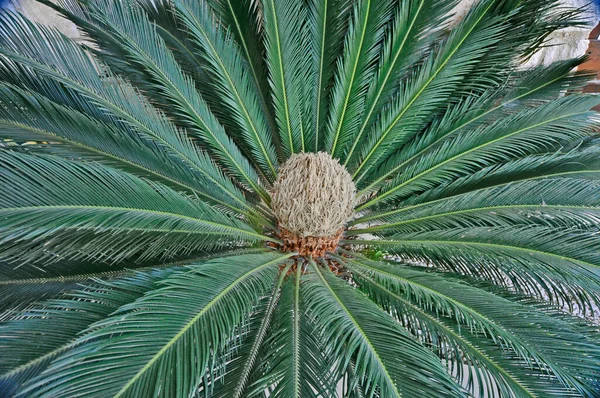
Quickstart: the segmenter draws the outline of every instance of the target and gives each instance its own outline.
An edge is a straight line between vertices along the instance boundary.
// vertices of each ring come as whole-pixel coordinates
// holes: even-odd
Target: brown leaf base
[[[302,237],[280,226],[280,237],[283,242],[283,246],[282,250],[288,252],[295,252],[302,256],[316,258],[323,258],[327,252],[335,252],[342,237],[343,231],[345,229],[341,228],[334,236],[324,237],[316,237],[310,236]]]

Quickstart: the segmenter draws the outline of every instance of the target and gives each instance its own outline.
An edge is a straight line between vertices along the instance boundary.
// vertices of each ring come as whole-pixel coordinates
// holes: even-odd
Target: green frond
[[[410,141],[419,130],[425,127],[428,119],[442,106],[446,106],[450,95],[455,94],[455,90],[459,87],[463,77],[469,73],[476,61],[487,54],[487,48],[498,42],[506,31],[506,27],[501,18],[493,13],[494,0],[485,0],[476,3],[467,16],[454,28],[438,50],[433,52],[417,69],[405,78],[406,84],[381,114],[378,121],[366,136],[359,156],[356,161],[348,164],[357,182],[362,180],[372,166],[378,163],[379,159],[385,159],[392,149]]]
[[[173,110],[167,98],[163,98],[159,87],[154,84],[152,76],[145,70],[129,60],[129,56],[118,36],[111,33],[111,28],[105,22],[94,17],[90,9],[90,3],[76,0],[60,0],[55,3],[47,0],[35,0],[50,7],[75,24],[86,38],[85,47],[113,73],[120,76],[132,84],[141,92],[152,99],[152,103],[159,108],[170,117]],[[219,100],[210,85],[205,83],[211,79],[196,54],[197,50],[194,43],[180,25],[170,0],[135,0],[134,2],[141,7],[155,26],[158,33],[166,43],[182,70],[194,80],[196,87],[218,117],[222,116],[217,112]],[[221,123],[225,122],[227,118],[220,118]],[[183,123],[182,119],[175,122]],[[172,113],[177,120],[176,113]]]
[[[152,78],[144,69],[138,67],[130,62],[128,54],[119,38],[111,33],[111,29],[105,23],[94,18],[87,3],[74,0],[61,0],[54,2],[47,0],[40,0],[39,3],[46,5],[76,25],[86,39],[85,49],[103,64],[103,68],[131,83],[138,90],[151,98],[161,98],[161,90],[151,82]],[[169,101],[154,100],[154,105],[168,112],[168,108],[164,106]],[[167,15],[167,9],[163,8],[163,15]],[[166,18],[163,16],[163,23]]]
[[[347,368],[354,357],[356,377],[365,388],[368,396],[377,392],[379,396],[389,397],[412,396],[464,396],[461,388],[452,380],[440,361],[432,353],[419,343],[400,325],[363,295],[333,276],[330,272],[322,270],[313,263],[312,272],[306,275],[307,282],[305,293],[308,313],[313,317],[322,334],[319,338],[326,342],[332,355],[338,359],[341,369]],[[433,378],[437,383],[430,383]]]
[[[265,58],[266,49],[264,43],[264,27],[262,23],[260,2],[253,0],[207,0],[217,15],[220,23],[231,33],[239,47],[242,55],[251,72],[251,79],[258,93],[265,117],[272,132],[277,131],[273,106],[268,78],[268,73]],[[281,146],[278,135],[274,133],[273,138],[279,158]]]
[[[344,381],[342,385],[344,395],[342,396],[345,398],[363,398],[366,396],[365,392],[365,383],[360,383],[356,376],[356,366],[355,361],[351,360],[348,369],[348,374]]]
[[[456,2],[452,0],[446,0],[434,2],[423,0],[411,0],[397,5],[393,16],[393,20],[387,29],[383,43],[380,57],[373,81],[368,89],[365,100],[365,110],[358,128],[348,137],[351,144],[344,154],[344,164],[347,165],[353,157],[355,151],[360,143],[367,128],[371,126],[385,105],[389,103],[399,88],[398,78],[409,75],[411,70],[428,52],[432,44],[439,39],[449,13]]]
[[[334,83],[335,68],[337,59],[341,56],[344,44],[344,38],[348,29],[349,14],[352,10],[352,3],[348,0],[309,0],[308,5],[308,21],[310,28],[314,74],[315,80],[313,99],[314,104],[312,109],[314,121],[311,128],[315,131],[314,145],[308,147],[316,152],[324,149],[323,134],[330,104],[330,89]]]
[[[517,78],[511,77],[507,79],[506,85],[489,90],[478,97],[469,96],[455,106],[449,108],[442,118],[435,122],[418,137],[404,146],[402,150],[393,155],[382,165],[380,169],[372,173],[368,184],[363,183],[364,188],[360,190],[360,196],[373,191],[387,179],[401,173],[407,166],[424,153],[447,138],[468,127],[472,128],[488,121],[495,116],[514,109],[520,100],[524,103],[549,100],[558,97],[561,92],[568,90],[574,90],[585,83],[589,78],[588,74],[570,72],[581,63],[581,59],[564,61],[558,61],[549,66],[533,68]]]
[[[273,254],[252,254],[213,260],[189,266],[186,272],[177,272],[163,280],[160,287],[135,301],[119,308],[117,313],[93,325],[73,344],[73,348],[54,361],[40,376],[29,383],[22,393],[32,396],[65,396],[92,394],[135,397],[148,395],[173,396],[192,396],[201,382],[205,373],[211,374],[213,370],[207,368],[211,362],[212,353],[223,349],[240,323],[262,296],[271,289],[280,264],[291,255]],[[90,377],[72,379],[83,371]],[[173,377],[171,371],[177,371],[177,377]]]
[[[214,18],[207,6],[194,2],[177,0],[175,4],[178,14],[203,52],[207,66],[218,79],[217,90],[225,105],[229,107],[231,113],[243,128],[243,136],[248,147],[252,149],[253,158],[258,162],[271,183],[274,179],[276,171],[277,158],[273,144],[272,134],[260,105],[259,99],[243,67],[243,59],[240,51],[232,40],[231,34],[214,28]]]
[[[76,261],[63,261],[50,267],[40,268],[20,267],[6,263],[0,262],[0,268],[3,272],[0,276],[0,321],[11,319],[23,309],[27,308],[34,302],[58,297],[66,291],[75,289],[83,284],[96,280],[101,280],[105,281],[132,275],[138,272],[146,272],[157,267],[156,261],[149,261],[141,263],[127,262],[119,264],[122,267],[107,267],[103,264],[91,263]],[[266,248],[235,249],[228,248],[214,251],[209,254],[203,254],[169,262],[160,262],[161,268],[182,266],[193,262],[206,261],[214,258],[266,252]]]
[[[599,147],[594,144],[584,148],[578,147],[565,153],[560,152],[536,154],[485,167],[471,174],[452,180],[447,181],[424,193],[404,200],[392,210],[385,210],[370,212],[366,216],[358,218],[354,223],[376,219],[381,215],[389,215],[426,205],[451,200],[455,196],[472,192],[485,191],[489,188],[496,187],[500,188],[511,184],[524,183],[544,179],[551,179],[556,180],[565,178],[586,179],[591,183],[600,177]]]
[[[582,11],[574,8],[563,7],[559,0],[542,1],[532,1],[525,3],[518,1],[511,1],[495,2],[492,9],[493,14],[503,17],[506,27],[506,31],[501,40],[489,48],[486,56],[477,60],[471,73],[465,77],[457,92],[457,98],[466,92],[479,92],[488,88],[502,85],[505,79],[521,68],[524,61],[547,45],[549,36],[562,29],[572,27],[581,28],[587,24],[583,21]],[[455,102],[451,98],[449,102]]]
[[[336,381],[333,377],[331,358],[327,358],[324,354],[324,347],[318,337],[318,333],[313,322],[307,315],[303,295],[304,284],[302,274],[302,267],[297,267],[295,275],[291,274],[282,288],[281,298],[278,304],[269,339],[265,343],[265,347],[261,362],[268,364],[264,370],[265,376],[254,385],[254,391],[258,394],[269,388],[271,396],[284,398],[293,397],[297,398],[316,395],[327,397],[335,396]]]
[[[385,157],[392,156],[394,151],[410,143],[419,131],[425,129],[430,121],[434,121],[437,101],[442,101],[449,105],[459,103],[461,98],[466,95],[471,96],[503,85],[506,80],[511,78],[512,72],[520,61],[520,51],[529,52],[534,51],[548,34],[562,27],[581,24],[577,20],[578,13],[568,9],[557,11],[556,2],[531,2],[524,6],[518,1],[497,2],[493,1],[481,1],[476,4],[462,23],[453,29],[444,48],[430,56],[441,66],[431,65],[431,71],[426,61],[424,69],[426,75],[419,77],[422,71],[417,71],[414,80],[419,90],[414,96],[410,91],[405,99],[400,95],[390,102],[390,109],[380,114],[386,121],[386,112],[392,111],[392,124],[382,133],[375,127],[359,165],[355,176],[359,182],[387,161]],[[487,30],[489,31],[478,40],[473,38]],[[366,170],[359,175],[359,171],[367,166]],[[412,82],[411,77],[407,77],[408,82]],[[496,105],[491,103],[486,109]],[[383,170],[389,172],[390,166]],[[395,109],[396,103],[401,106]],[[444,85],[437,85],[443,81]]]
[[[0,155],[2,191],[0,198],[2,259],[23,263],[49,264],[63,260],[84,260],[114,263],[132,258],[141,261],[149,259],[167,259],[173,256],[237,245],[242,241],[255,242],[265,238],[243,223],[220,213],[200,202],[194,201],[168,188],[104,166],[74,162],[47,156],[34,156],[4,151]]]
[[[63,291],[77,289],[78,283],[59,280],[57,281],[36,285],[20,284],[12,285],[0,283],[0,297],[3,297],[0,301],[0,322],[8,321],[21,311],[29,307],[35,302],[52,298],[59,296]],[[0,267],[7,268],[3,263]]]
[[[188,121],[190,132],[200,137],[202,144],[215,153],[227,168],[243,183],[265,198],[267,194],[259,185],[258,176],[242,153],[225,131],[197,91],[193,82],[189,76],[184,75],[175,58],[145,14],[138,8],[116,1],[104,0],[95,3],[91,8],[93,17],[102,21],[111,29],[111,33],[119,39],[128,57],[133,63],[146,70],[152,77],[162,95],[169,98],[178,116]]]
[[[381,224],[349,231],[348,235],[357,235],[365,233],[378,233],[386,236],[393,234],[423,230],[446,229],[460,226],[465,227],[488,226],[492,227],[509,226],[541,225],[562,230],[571,230],[572,233],[591,232],[596,228],[600,209],[600,198],[598,190],[591,184],[589,179],[565,178],[558,179],[550,178],[513,182],[509,184],[472,191],[440,200],[402,208],[375,216],[365,217],[363,221],[369,219]]]
[[[197,87],[209,104],[213,102],[215,95],[212,89],[205,83],[209,78],[208,73],[203,69],[203,65],[197,54],[193,41],[182,27],[180,22],[176,14],[173,3],[169,0],[135,0],[137,4],[141,7],[155,26],[158,34],[161,36],[167,46],[172,52],[177,62],[185,74],[191,76]],[[109,51],[112,46],[103,46],[103,48],[109,47]]]
[[[15,315],[11,320],[0,325],[0,347],[3,353],[3,360],[0,364],[0,392],[4,396],[15,396],[27,381],[37,376],[56,358],[68,350],[79,334],[96,322],[103,320],[122,306],[133,302],[148,292],[158,288],[161,280],[173,273],[174,269],[156,270],[137,272],[130,276],[118,278],[108,282],[97,280],[91,281],[82,289],[63,294],[61,298],[44,301]]]
[[[492,396],[497,395],[496,388],[500,388],[500,396],[570,396],[575,390],[584,395],[590,395],[600,382],[600,369],[594,367],[600,354],[591,327],[582,335],[580,329],[570,326],[581,322],[570,318],[569,322],[545,315],[528,307],[439,275],[398,264],[386,264],[359,257],[355,260],[339,258],[356,276],[360,287],[379,303],[395,313],[395,317],[437,350],[442,357],[448,359],[448,366],[454,366],[455,359],[465,363],[471,368],[468,375],[461,375],[462,368],[457,370],[458,376],[470,378],[469,385],[473,386],[473,378],[478,381],[477,385],[488,388],[487,392],[479,392]],[[578,360],[574,361],[568,357],[576,351]],[[480,372],[479,367],[485,368],[485,372]]]
[[[599,300],[599,274],[596,244],[593,233],[581,233],[586,239],[579,242],[580,235],[576,234],[571,235],[568,230],[562,231],[540,226],[514,226],[509,228],[505,227],[477,227],[415,232],[396,236],[389,240],[365,241],[350,241],[354,244],[373,244],[412,263],[429,265],[438,269],[447,270],[484,279],[501,286],[512,286],[516,291],[569,308],[576,306],[597,313],[597,304]]]
[[[49,88],[64,87],[56,96],[68,98],[71,90],[79,95],[81,99],[87,102],[85,109],[96,108],[96,112],[106,112],[110,114],[109,120],[116,122],[121,121],[131,128],[139,137],[153,142],[154,147],[161,149],[166,156],[194,171],[203,175],[239,206],[248,206],[241,191],[237,189],[232,190],[219,182],[223,179],[223,172],[209,162],[207,158],[182,131],[178,130],[173,124],[154,108],[127,83],[115,76],[111,76],[112,82],[105,81],[97,73],[97,65],[90,60],[89,56],[73,42],[61,35],[8,13],[2,13],[0,17],[2,33],[0,37],[0,63],[5,69],[18,72],[23,68],[32,70],[54,83]],[[37,80],[43,86],[47,83]]]
[[[571,28],[583,28],[587,26],[584,15],[584,7],[578,9],[564,6],[560,0],[517,2],[510,1],[496,2],[495,6],[495,13],[507,15],[506,21],[507,27],[506,35],[496,45],[489,49],[486,56],[477,61],[476,67],[472,71],[463,81],[459,90],[459,94],[471,90],[476,92],[494,86],[502,85],[504,80],[522,68],[523,62],[546,46],[550,45],[549,38],[556,33],[561,34],[561,30]]]
[[[241,213],[251,218],[252,214],[247,209],[239,209],[238,202],[231,203],[232,199],[214,186],[225,186],[230,191],[235,192],[236,188],[224,175],[215,173],[209,178],[182,167],[170,157],[165,155],[163,150],[153,142],[146,140],[121,127],[108,125],[77,111],[56,103],[35,93],[30,93],[9,84],[0,84],[0,100],[4,105],[0,110],[0,125],[6,138],[10,138],[19,143],[34,141],[42,144],[36,145],[28,144],[28,150],[33,151],[47,152],[68,157],[74,156],[107,164],[140,176],[151,176],[156,180],[177,189],[186,191],[222,208],[228,212]],[[217,170],[213,162],[204,154],[200,152],[198,158],[207,169]]]
[[[595,112],[589,110],[599,102],[596,96],[565,96],[533,109],[528,109],[511,116],[499,119],[488,126],[466,131],[443,141],[436,147],[413,162],[405,171],[383,187],[377,197],[358,207],[359,211],[370,207],[378,203],[384,203],[403,198],[433,188],[440,183],[470,174],[490,165],[544,151],[550,152],[572,144],[590,135],[592,127],[597,123]]]
[[[360,124],[360,118],[364,110],[366,92],[375,72],[379,56],[381,43],[385,33],[385,27],[393,15],[394,3],[389,0],[359,0],[353,6],[353,13],[344,44],[344,50],[335,75],[335,80],[331,91],[331,104],[325,131],[325,143],[327,151],[335,158],[342,158],[343,152],[348,140]]]
[[[307,42],[307,36],[303,25],[307,12],[303,2],[295,0],[263,0],[261,3],[264,22],[266,57],[272,94],[279,134],[285,158],[297,152],[305,151],[311,133],[307,127],[310,126],[310,118],[307,112],[310,108],[310,103],[305,99],[309,93],[305,82],[312,81],[310,57],[306,54]]]
[[[281,295],[280,291],[287,273],[291,266],[289,263],[280,273],[272,292],[265,299],[263,304],[258,306],[249,322],[246,340],[242,340],[241,345],[236,351],[234,356],[227,365],[227,373],[219,380],[214,383],[212,397],[235,398],[249,397],[251,393],[250,389],[253,383],[261,383],[265,378],[261,376],[260,369],[262,365],[260,355],[270,331],[274,313],[278,305]],[[267,385],[272,385],[274,377],[269,377]]]

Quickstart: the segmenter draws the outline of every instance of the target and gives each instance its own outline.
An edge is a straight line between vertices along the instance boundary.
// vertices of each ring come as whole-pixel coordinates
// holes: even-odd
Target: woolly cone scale
[[[271,207],[277,219],[281,237],[286,251],[293,251],[305,256],[316,257],[323,257],[325,253],[335,251],[343,232],[345,223],[352,216],[355,203],[356,188],[348,171],[327,153],[301,153],[293,155],[280,167],[277,179],[273,187]]]

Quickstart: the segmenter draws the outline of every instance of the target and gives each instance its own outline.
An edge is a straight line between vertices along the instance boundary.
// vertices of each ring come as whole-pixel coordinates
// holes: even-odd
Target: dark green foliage
[[[595,97],[577,92],[589,76],[573,71],[584,59],[565,60],[530,69],[521,66],[558,29],[582,25],[579,11],[560,7],[559,0],[479,0],[462,21],[450,22],[455,0],[58,0],[41,0],[80,27],[85,45],[7,11],[0,14],[0,387],[2,397],[349,397],[600,397],[600,151]],[[281,162],[299,152],[327,151],[349,170],[360,196],[337,251],[317,260],[280,252],[277,223],[271,211],[269,193]]]

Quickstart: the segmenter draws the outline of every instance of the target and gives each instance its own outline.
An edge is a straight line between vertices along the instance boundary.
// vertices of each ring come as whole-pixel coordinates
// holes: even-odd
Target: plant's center
[[[282,241],[284,242],[284,250],[296,252],[304,256],[323,257],[325,253],[335,251],[343,232],[345,223],[353,213],[355,202],[356,188],[348,171],[327,153],[318,153],[303,153],[292,155],[280,168],[273,188],[271,206],[278,222]]]

